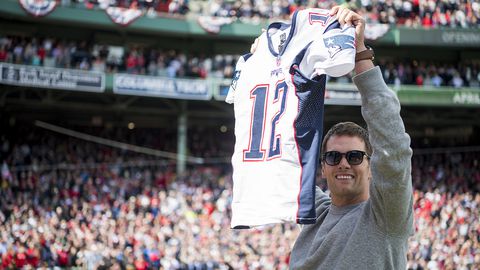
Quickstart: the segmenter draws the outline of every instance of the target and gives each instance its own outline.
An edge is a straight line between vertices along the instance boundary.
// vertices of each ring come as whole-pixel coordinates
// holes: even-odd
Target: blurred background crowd
[[[111,6],[118,7],[140,9],[153,16],[163,13],[186,15],[203,15],[235,18],[240,19],[261,19],[280,18],[287,19],[296,9],[310,7],[317,7],[329,9],[331,6],[343,3],[338,1],[330,0],[276,0],[270,1],[260,0],[139,0],[62,0],[61,4],[69,6],[75,5],[90,8],[99,8],[104,9]],[[346,0],[349,7],[364,15],[370,23],[379,23],[412,27],[444,27],[463,28],[480,27],[480,2],[472,0],[362,0],[358,1]]]
[[[188,127],[188,155],[205,158],[205,164],[190,164],[185,174],[176,174],[175,162],[154,156],[105,146],[45,130],[27,123],[5,123],[0,120],[0,269],[178,269],[197,270],[226,269],[288,269],[289,253],[299,231],[296,224],[284,224],[248,230],[230,230],[232,190],[231,167],[229,161],[234,143],[232,130],[220,131],[210,127]],[[426,151],[414,149],[413,168],[415,231],[409,242],[408,268],[412,270],[480,270],[480,148],[454,148]],[[34,66],[78,69],[111,73],[115,72],[175,78],[231,79],[239,55],[187,52],[177,49],[125,44],[98,44],[89,40],[68,40],[64,38],[1,34],[0,39],[0,62]],[[295,9],[310,7],[328,8],[339,3],[330,0],[58,0],[59,5],[91,9],[105,9],[109,7],[140,9],[148,16],[166,16],[180,18],[188,16],[217,16],[253,22],[268,19],[288,19]],[[471,0],[360,0],[343,2],[364,16],[370,24],[379,23],[412,28],[479,29],[480,2]],[[377,60],[387,83],[394,86],[409,85],[424,87],[480,88],[480,62],[468,59],[454,62],[387,56]],[[102,128],[70,127],[106,139],[173,153],[177,151],[177,130],[153,128],[148,129]],[[330,78],[330,82],[351,83],[351,74],[338,78]],[[318,175],[317,183],[328,192],[325,181]],[[0,105],[4,106],[5,93],[0,99]],[[16,112],[4,110],[13,116]]]
[[[1,172],[0,191],[0,269],[28,269],[46,267],[97,269],[288,269],[289,252],[299,231],[295,224],[268,226],[254,230],[231,230],[229,226],[231,210],[232,184],[229,164],[210,164],[190,166],[187,174],[177,175],[171,162],[140,154],[87,142],[34,127],[6,126],[0,149]],[[480,151],[459,153],[424,153],[413,155],[413,166],[415,233],[411,238],[408,256],[410,269],[476,269],[480,264],[480,165]],[[89,131],[96,135],[151,146],[166,144],[165,138],[149,131],[130,134],[125,130],[98,130]],[[208,148],[208,138],[218,142],[218,135],[203,133],[204,139],[188,146],[193,154]],[[224,146],[211,156],[224,155],[234,143]],[[325,182],[318,177],[318,184],[325,189]]]
[[[0,38],[0,62],[49,67],[68,68],[106,72],[121,72],[135,74],[156,76],[196,78],[232,78],[238,55],[208,55],[204,53],[187,53],[173,49],[148,48],[137,46],[127,48],[116,46],[90,44],[85,41],[69,41],[52,38],[40,38],[4,36]],[[378,60],[378,64],[382,70],[387,83],[398,86],[403,85],[411,85],[437,87],[448,86],[457,88],[464,87],[480,88],[480,61],[468,60],[453,63],[449,62],[408,59],[382,59]],[[351,74],[338,78],[331,78],[331,81],[351,83]]]

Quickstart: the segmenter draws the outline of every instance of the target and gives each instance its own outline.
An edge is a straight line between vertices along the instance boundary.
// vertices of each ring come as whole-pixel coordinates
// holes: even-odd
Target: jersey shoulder
[[[230,104],[234,103],[235,97],[235,93],[237,85],[237,83],[240,78],[243,69],[248,59],[253,55],[250,53],[240,56],[236,64],[235,69],[231,83],[229,89],[225,102],[229,103]]]

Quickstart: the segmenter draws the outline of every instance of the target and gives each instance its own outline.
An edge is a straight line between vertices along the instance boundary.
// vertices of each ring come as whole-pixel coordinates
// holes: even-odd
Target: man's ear
[[[320,164],[321,168],[321,177],[322,179],[326,179],[325,173],[324,170],[325,165],[322,161]]]

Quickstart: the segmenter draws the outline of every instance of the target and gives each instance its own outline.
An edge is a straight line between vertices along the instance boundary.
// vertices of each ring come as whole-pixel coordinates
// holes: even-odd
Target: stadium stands
[[[198,26],[196,18],[201,15],[227,17],[255,23],[268,18],[287,19],[295,9],[310,6],[329,8],[335,1],[191,0],[59,0],[60,6],[77,8],[58,8],[45,18],[32,17],[18,6],[17,0],[11,0],[1,3],[0,62],[34,66],[99,71],[107,73],[104,88],[93,93],[81,88],[56,88],[57,84],[41,85],[44,81],[0,84],[0,270],[35,267],[88,269],[287,269],[290,251],[299,229],[295,224],[284,224],[251,231],[234,231],[229,229],[232,186],[229,159],[233,148],[232,111],[219,96],[205,100],[183,100],[181,95],[172,97],[115,94],[111,74],[125,73],[176,78],[187,77],[206,79],[231,78],[238,52],[244,50],[261,28],[259,24],[228,27],[218,35],[211,35]],[[479,1],[443,0],[363,0],[345,2],[366,16],[369,22],[390,24],[393,34],[378,42],[376,63],[381,67],[386,81],[393,85],[412,85],[404,96],[399,92],[404,119],[415,150],[413,161],[415,231],[409,246],[409,269],[477,269],[480,264],[480,160],[478,119],[480,99],[477,89],[453,89],[459,87],[479,88],[480,70],[478,51],[478,32],[463,29],[479,29]],[[177,152],[178,117],[183,111],[188,117],[187,155],[206,158],[206,164],[190,164],[185,174],[176,174],[175,161],[97,144],[31,126],[34,119],[72,124],[72,129],[112,140],[169,152]],[[347,118],[359,121],[361,113],[354,99],[356,92],[341,88],[339,92],[331,91],[329,99],[350,102],[328,104],[325,124],[329,125]],[[129,27],[118,26],[100,10],[110,6],[145,10],[144,16]],[[422,91],[428,86],[450,86],[444,91]],[[131,130],[123,127],[130,121],[144,127]],[[350,75],[330,81],[350,83]],[[318,183],[324,190],[327,186],[319,177]],[[415,32],[416,28],[438,28]],[[428,97],[415,104],[420,98],[415,93]],[[40,73],[47,69],[39,68],[32,71]],[[224,123],[224,131],[217,130]]]
[[[430,86],[436,87],[443,86],[450,86],[456,88],[467,87],[478,88],[480,80],[480,63],[471,62],[467,61],[458,63],[444,63],[432,61],[416,61],[418,60],[404,61],[399,60],[391,61],[385,61],[380,59],[378,64],[382,69],[385,80],[388,84],[401,85],[407,85]]]
[[[366,1],[361,1],[361,6],[357,8],[373,23],[382,23],[412,27],[439,28],[445,27],[460,28],[479,27],[480,9],[480,4],[476,1],[442,1],[438,0],[424,1],[386,1],[368,0]]]
[[[229,229],[230,207],[232,184],[228,164],[191,166],[185,175],[176,175],[174,168],[169,162],[156,160],[147,156],[102,146],[31,127],[2,126],[2,130],[10,130],[2,136],[1,154],[0,213],[0,269],[31,267],[80,267],[93,269],[287,269],[290,248],[298,232],[296,225],[288,224],[262,228],[252,231],[234,231]],[[415,189],[414,204],[416,233],[411,238],[409,249],[409,269],[473,269],[480,264],[480,216],[478,210],[480,206],[480,152],[415,155],[413,161],[413,177]],[[128,134],[127,130],[107,131],[97,129],[96,133],[110,138],[137,143],[144,140],[146,145],[152,145],[158,134],[145,138],[144,133],[137,137]]]
[[[480,4],[476,1],[462,1],[458,0],[446,1],[437,0],[423,1],[414,0],[400,1],[389,0],[385,1],[374,0],[354,1],[347,0],[345,3],[365,16],[370,23],[381,23],[414,27],[437,28],[443,27],[460,28],[480,27]],[[219,0],[206,4],[202,1],[181,1],[175,0],[165,1],[153,0],[149,1],[139,0],[96,0],[90,1],[76,0],[63,0],[62,4],[82,6],[82,2],[86,8],[100,8],[104,9],[111,6],[140,9],[147,11],[152,10],[184,15],[189,13],[225,17],[234,17],[242,19],[249,18],[287,18],[295,10],[299,8],[313,7],[328,8],[339,3],[339,1],[330,0],[308,1],[303,0],[295,1],[229,1]]]
[[[174,50],[163,50],[155,48],[142,48],[136,47],[126,49],[115,47],[110,50],[111,46],[105,45],[93,45],[77,41],[67,41],[50,38],[27,38],[6,36],[0,39],[0,62],[50,67],[69,68],[107,72],[124,72],[132,74],[175,77],[203,78],[211,77],[218,78],[231,78],[238,55],[217,55],[213,56],[197,55],[191,55]],[[443,63],[439,61],[398,60],[388,61],[380,59],[378,64],[382,68],[386,82],[393,85],[442,86],[448,86],[456,88],[465,87],[471,87],[476,88],[480,87],[480,62],[470,61]],[[350,75],[332,81],[351,82]]]
[[[67,68],[113,72],[120,71],[133,74],[154,75],[173,77],[181,77],[204,78],[208,76],[219,77],[231,77],[236,60],[236,56],[228,55],[217,55],[212,57],[188,55],[174,50],[162,50],[154,48],[131,48],[126,51],[122,48],[103,45],[91,45],[84,42],[67,41],[50,38],[1,37],[0,42],[0,62],[50,67]]]

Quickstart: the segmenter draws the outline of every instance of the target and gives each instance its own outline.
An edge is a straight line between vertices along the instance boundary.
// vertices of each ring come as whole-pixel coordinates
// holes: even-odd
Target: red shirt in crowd
[[[68,259],[69,261],[68,254],[65,250],[62,249],[57,252],[58,259],[57,259],[59,266],[64,267],[68,265]]]
[[[423,85],[423,76],[419,74],[416,78],[416,85],[421,86]]]
[[[23,268],[27,263],[27,257],[25,253],[24,252],[20,252],[16,254],[15,259],[15,264],[16,268]]]
[[[422,25],[427,28],[433,27],[432,26],[432,20],[430,16],[428,15],[427,15],[423,17],[422,21]]]
[[[148,264],[145,260],[141,260],[141,259],[139,260],[135,260],[134,265],[135,265],[135,269],[138,270],[147,270],[148,266]]]
[[[13,255],[11,251],[8,251],[8,252],[2,255],[1,260],[1,269],[5,269],[11,265],[13,261]]]
[[[130,54],[127,59],[126,62],[126,67],[130,69],[131,68],[136,68],[137,64],[137,60],[133,54]]]
[[[44,59],[46,55],[46,51],[44,47],[40,47],[37,52],[37,54],[41,60],[45,60]]]
[[[1,50],[0,48],[0,61],[6,61],[7,57],[7,51],[2,48]]]
[[[36,249],[32,247],[30,248],[28,248],[26,252],[27,259],[27,263],[32,266],[34,267],[38,267],[40,259],[39,256],[39,251]]]

